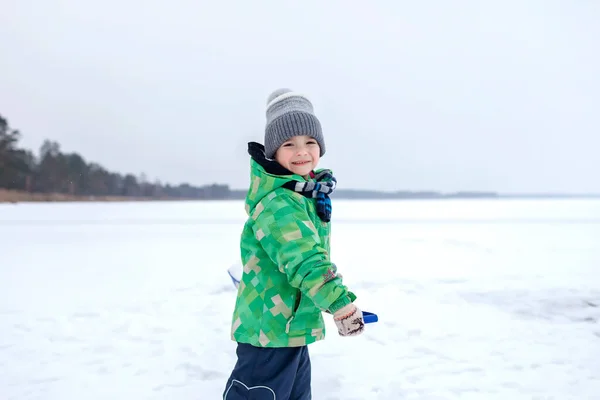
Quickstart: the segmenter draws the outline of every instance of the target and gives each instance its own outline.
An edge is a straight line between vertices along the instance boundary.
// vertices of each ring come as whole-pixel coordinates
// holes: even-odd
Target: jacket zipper
[[[298,291],[298,295],[295,301],[294,307],[292,311],[292,315],[291,317],[286,324],[286,333],[289,333],[290,327],[291,324],[295,316],[300,304],[302,294],[301,291]]]

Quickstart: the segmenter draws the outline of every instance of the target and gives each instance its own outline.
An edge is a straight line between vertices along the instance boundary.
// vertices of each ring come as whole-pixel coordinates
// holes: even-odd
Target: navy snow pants
[[[239,342],[236,351],[238,359],[227,382],[223,397],[224,400],[311,400],[311,365],[307,346],[282,348],[261,348]]]

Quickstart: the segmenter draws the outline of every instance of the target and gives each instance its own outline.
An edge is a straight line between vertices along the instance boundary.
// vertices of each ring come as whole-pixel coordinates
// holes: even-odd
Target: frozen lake
[[[351,201],[333,200],[332,257],[364,310],[379,313],[380,320],[358,338],[339,338],[329,317],[327,339],[310,346],[313,371],[313,399],[472,399],[476,400],[561,399],[600,399],[600,200],[525,200]],[[238,240],[245,217],[242,201],[223,202],[85,203],[0,205],[0,398],[57,400],[104,399],[220,399],[235,358],[229,330],[235,292],[225,270],[239,258]]]

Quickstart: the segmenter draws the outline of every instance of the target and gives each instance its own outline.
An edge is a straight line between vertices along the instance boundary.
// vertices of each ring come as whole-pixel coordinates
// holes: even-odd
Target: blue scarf
[[[325,222],[330,222],[332,210],[331,201],[329,196],[336,188],[337,181],[329,169],[324,169],[315,175],[312,171],[310,175],[315,181],[304,182],[290,181],[282,186],[299,193],[308,198],[312,198],[316,199],[316,207],[317,213],[320,219]]]

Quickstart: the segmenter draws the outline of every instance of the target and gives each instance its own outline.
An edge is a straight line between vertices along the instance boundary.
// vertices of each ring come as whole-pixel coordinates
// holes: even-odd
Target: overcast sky
[[[2,0],[0,10],[0,113],[23,134],[22,146],[38,150],[45,137],[59,142],[64,152],[74,151],[116,172],[146,173],[149,178],[171,183],[189,182],[193,184],[227,183],[234,188],[245,188],[249,182],[247,141],[263,141],[266,97],[277,87],[289,87],[310,96],[324,129],[327,151],[320,166],[334,169],[340,187],[391,190],[491,190],[503,192],[600,192],[600,2],[595,0],[433,1],[254,1]]]

